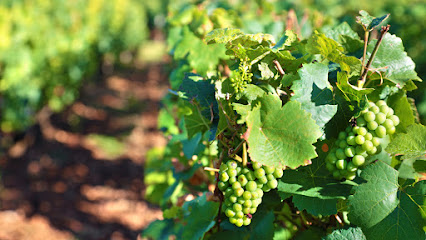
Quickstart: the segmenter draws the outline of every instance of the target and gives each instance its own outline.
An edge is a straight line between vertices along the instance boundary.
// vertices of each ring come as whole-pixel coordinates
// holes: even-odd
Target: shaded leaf
[[[366,167],[361,174],[361,175],[367,182],[355,187],[355,194],[349,198],[349,218],[352,223],[360,226],[368,239],[425,239],[425,233],[422,228],[425,222],[422,216],[425,212],[426,181],[422,181],[412,185],[413,182],[407,181],[406,185],[399,185],[398,180],[398,172],[388,165],[380,161]]]
[[[325,240],[366,240],[366,238],[362,231],[359,227],[355,228],[353,227],[349,227],[345,229],[337,229],[322,239]]]
[[[250,111],[247,118],[247,124],[248,128],[244,137],[248,142],[250,158],[254,161],[259,162],[268,166],[297,168],[298,166],[306,164],[309,160],[317,156],[313,143],[321,136],[321,132],[308,113],[301,109],[301,104],[293,100],[287,103],[281,108],[281,100],[277,97],[273,95],[265,95],[259,99],[259,104]]]
[[[337,87],[340,89],[347,101],[352,102],[356,102],[358,103],[364,100],[366,95],[372,92],[375,89],[369,88],[361,88],[351,85],[348,80],[348,76],[347,73],[343,72],[338,72],[337,75]]]
[[[300,211],[305,210],[310,214],[317,216],[321,215],[326,216],[330,215],[338,213],[337,212],[337,204],[338,200],[336,199],[323,199],[311,197],[308,197],[300,195],[294,195],[293,198],[293,202],[295,205]]]
[[[300,102],[303,109],[312,114],[312,119],[316,121],[317,125],[321,128],[323,128],[337,112],[337,105],[332,105],[334,99],[331,86],[328,80],[328,66],[320,63],[314,63],[310,64],[304,64],[302,68],[298,72],[301,80],[295,80],[291,89],[294,93],[294,96],[290,99]]]
[[[404,91],[399,91],[398,93],[391,96],[389,98],[388,102],[390,107],[394,110],[394,114],[398,116],[400,120],[400,124],[395,128],[397,128],[397,132],[405,132],[407,131],[407,127],[415,123],[415,120],[413,112],[410,104],[406,95]]]

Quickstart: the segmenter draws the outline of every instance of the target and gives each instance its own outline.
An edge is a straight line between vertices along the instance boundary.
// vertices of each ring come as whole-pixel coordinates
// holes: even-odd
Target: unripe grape
[[[344,140],[340,140],[339,144],[337,145],[342,149],[344,149],[347,145],[346,141]]]
[[[229,186],[229,184],[225,182],[219,181],[218,184],[219,191],[220,189],[222,192],[226,190]]]
[[[226,197],[231,196],[234,192],[235,191],[231,188],[227,188],[224,193],[224,194]]]
[[[363,117],[359,117],[356,121],[358,126],[362,127],[366,125],[367,123]]]
[[[258,168],[260,169],[256,169],[254,173],[254,176],[259,179],[260,178],[264,176],[265,176],[265,170],[262,168]]]
[[[229,177],[236,177],[237,173],[237,170],[235,169],[228,169],[228,171],[227,172]]]
[[[364,135],[365,140],[370,140],[371,141],[373,137],[373,135],[369,132],[367,132],[365,136]]]
[[[229,201],[232,203],[236,203],[238,201],[238,197],[234,195],[232,195],[228,197]]]
[[[379,100],[374,104],[379,107],[385,105],[387,106],[386,102],[383,100]]]
[[[235,224],[237,227],[241,227],[243,224],[243,219],[242,218],[238,218]]]
[[[355,148],[356,155],[361,155],[366,153],[366,152],[362,147],[362,145],[360,145]]]
[[[232,169],[236,169],[238,165],[237,164],[236,162],[232,160],[233,161],[229,161],[227,162],[228,168]]]
[[[355,141],[358,145],[362,145],[365,141],[365,138],[361,135],[359,135],[355,137]]]
[[[395,126],[394,125],[394,124],[392,120],[390,119],[386,119],[384,123],[382,124],[386,129],[386,130],[390,131],[388,130],[390,129]]]
[[[245,174],[245,175],[249,181],[251,181],[255,180],[256,176],[255,178],[254,172],[250,171],[249,172]]]
[[[271,174],[275,171],[275,167],[269,166],[263,166],[264,169],[266,174]]]
[[[376,121],[379,125],[383,123],[386,119],[386,114],[385,114],[381,112],[380,112],[376,114]]]
[[[245,208],[241,211],[245,214],[249,214],[250,213],[250,209],[252,208]]]
[[[258,162],[252,162],[252,166],[254,170],[259,169],[262,167],[262,164]]]
[[[243,198],[242,199],[242,195],[239,199],[238,197],[237,203],[241,204],[242,206],[246,200]]]
[[[354,171],[353,173],[349,173],[344,177],[348,180],[352,180],[355,179],[356,175],[356,174]]]
[[[235,215],[235,211],[232,210],[234,209],[227,208],[225,212],[225,215],[229,218],[236,216]]]
[[[370,141],[368,140],[364,142],[362,146],[363,149],[368,152],[369,151],[374,147],[373,143]]]
[[[264,192],[268,192],[272,189],[267,185],[269,184],[265,184],[262,188],[262,189]]]
[[[354,162],[349,162],[347,165],[347,171],[351,172],[355,172],[358,168],[352,163]]]
[[[230,177],[228,181],[231,185],[232,184],[237,181],[237,179],[234,175],[234,177]]]
[[[222,172],[220,175],[219,179],[221,180],[219,181],[226,182],[229,180],[229,177],[227,173],[226,172]]]
[[[246,216],[244,216],[243,221],[243,225],[247,226],[250,225],[251,221],[251,219]]]
[[[331,153],[327,156],[326,161],[332,164],[336,164],[335,163],[338,159],[334,153]]]
[[[339,133],[338,138],[340,140],[342,140],[346,138],[347,137],[347,133],[342,131],[342,132]]]
[[[257,207],[254,207],[250,208],[250,214],[254,214],[257,210]]]
[[[359,129],[358,127],[357,133],[358,135],[365,136],[367,132],[368,132],[366,128],[362,127],[360,127]]]
[[[274,174],[268,174],[267,176],[266,174],[268,181],[270,181],[276,178],[272,175]]]
[[[243,218],[244,216],[244,215],[243,211],[237,211],[235,214],[235,218]]]
[[[358,166],[356,167],[363,165],[365,161],[365,158],[363,156],[359,155],[355,155],[352,159],[352,164],[353,162],[354,166]]]
[[[340,172],[336,170],[336,172],[335,170],[332,174],[334,178],[339,179],[340,177]]]
[[[241,188],[242,187],[240,183],[237,181],[238,182],[234,182],[232,185],[232,188],[235,190]]]
[[[257,190],[256,188],[256,192],[257,192],[259,197],[257,198],[262,198],[263,197],[263,193],[262,189],[258,188]]]
[[[275,178],[281,178],[283,175],[283,170],[279,168],[276,168],[273,174]]]
[[[393,116],[394,112],[394,110],[393,109],[389,107],[389,110],[387,114],[386,115],[388,118],[392,116]]]
[[[372,137],[374,138],[370,141],[374,144],[372,145],[376,147],[380,145],[380,139],[377,137]]]
[[[232,217],[230,218],[229,219],[230,223],[235,224],[236,224],[237,220],[237,218]]]
[[[225,172],[228,168],[227,164],[222,164],[224,163],[221,164],[219,170],[220,168],[220,172]]]
[[[346,168],[346,164],[347,164],[346,160],[342,159],[341,159],[337,161],[336,164],[336,168],[339,169],[344,169]]]
[[[367,128],[372,131],[373,131],[378,127],[378,123],[376,121],[372,121],[368,123],[367,124]]]
[[[368,109],[375,114],[378,114],[380,111],[379,107],[375,106],[373,106]]]
[[[258,179],[258,182],[262,184],[266,184],[268,181],[267,177],[265,175],[263,176],[262,177]]]
[[[374,147],[372,148],[366,152],[370,155],[373,155],[377,153],[377,149],[378,148]]]
[[[242,185],[240,186],[244,186],[246,185],[248,181],[245,175],[241,175],[239,176],[238,177],[238,182]]]
[[[240,166],[237,166],[236,171],[237,171],[237,175],[239,175],[241,173],[242,169]]]
[[[242,205],[238,203],[234,203],[233,206],[233,210],[236,212],[242,211]]]
[[[355,148],[353,147],[346,147],[345,150],[345,155],[348,157],[353,157],[355,154]]]
[[[346,156],[344,152],[344,150],[339,148],[339,149],[336,150],[336,156],[338,159],[342,159],[346,158]]]
[[[381,112],[385,114],[385,117],[389,111],[389,107],[387,105],[383,105],[379,107],[380,111]]]
[[[257,189],[257,185],[255,181],[249,181],[246,186],[245,186],[247,190],[251,192],[256,190]]]
[[[237,188],[239,189],[234,189],[234,194],[239,197],[243,195],[244,191],[244,189],[242,188]]]
[[[331,172],[336,169],[335,164],[332,164],[327,162],[326,165],[327,170]]]
[[[375,114],[371,111],[369,111],[364,114],[363,115],[364,119],[368,122],[371,122],[375,120]]]
[[[355,136],[348,136],[346,139],[347,144],[350,145],[355,145],[356,144],[355,140]]]
[[[245,201],[243,204],[244,208],[247,209],[248,209],[252,206],[252,202],[250,201]]]
[[[276,179],[273,179],[271,180],[267,183],[268,185],[271,189],[275,189],[277,187],[278,183]]]
[[[375,131],[376,135],[380,138],[382,138],[386,136],[386,128],[384,126],[380,125]]]
[[[352,129],[349,125],[345,130],[346,133],[350,133],[352,130]]]
[[[255,199],[259,198],[259,195],[257,191],[253,191],[252,193],[251,191],[251,199]]]
[[[393,122],[395,127],[396,126],[400,123],[400,120],[398,116],[394,115],[393,115],[389,117]]]
[[[251,198],[251,193],[249,191],[245,191],[243,194],[243,196],[242,196],[244,200],[250,200]]]
[[[352,129],[352,133],[355,134],[357,134],[357,132],[359,128],[359,126],[354,126]]]
[[[393,134],[395,133],[396,129],[394,126],[388,130],[388,134],[392,135]]]

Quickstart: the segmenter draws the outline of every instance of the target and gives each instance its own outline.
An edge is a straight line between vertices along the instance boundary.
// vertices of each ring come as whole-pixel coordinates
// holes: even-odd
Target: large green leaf
[[[426,224],[421,214],[425,215],[425,208],[426,182],[422,181],[413,185],[409,182],[401,186],[398,182],[398,172],[388,165],[380,161],[366,167],[363,171],[361,175],[367,182],[355,187],[355,192],[353,196],[349,197],[349,218],[352,223],[361,227],[367,239],[425,239],[425,233],[422,228]]]
[[[369,88],[361,88],[351,85],[348,80],[348,74],[344,72],[338,72],[337,77],[337,87],[340,89],[347,101],[353,102],[357,102],[358,103],[364,100],[366,95],[372,92],[375,89]]]
[[[330,104],[334,101],[331,84],[328,81],[328,66],[320,63],[313,63],[309,64],[304,64],[302,68],[298,72],[301,79],[294,81],[291,89],[294,93],[292,100],[300,102],[303,109],[312,114],[312,119],[315,120],[319,127],[323,128],[337,112],[337,105]]]
[[[318,151],[319,157],[312,160],[312,164],[293,170],[285,170],[283,176],[279,181],[278,186],[278,190],[281,196],[284,193],[315,198],[326,200],[333,199],[346,199],[349,195],[354,183],[348,181],[342,182],[333,178],[325,167],[325,158],[328,152],[324,152],[322,149]],[[319,142],[317,145],[323,146],[327,149],[332,148],[325,142]]]
[[[173,220],[174,219],[167,219],[163,220],[157,220],[153,222],[142,232],[141,236],[143,237],[147,237],[158,240],[166,240],[171,239],[168,237],[174,236],[179,226],[177,226]]]
[[[191,113],[192,114],[186,115],[184,116],[185,122],[185,126],[187,130],[188,134],[188,137],[191,138],[198,133],[203,133],[209,130],[210,128],[210,121],[204,117],[201,110],[200,109],[201,107],[197,104],[199,103],[194,103],[194,105],[190,105]]]
[[[415,120],[412,109],[411,110],[411,105],[408,101],[407,97],[404,91],[399,91],[398,93],[391,96],[389,98],[388,102],[389,106],[393,108],[394,112],[394,114],[398,116],[400,120],[400,124],[397,127],[397,132],[407,132],[406,128],[410,125],[414,124]]]
[[[252,160],[269,166],[273,166],[283,168],[285,167],[296,168],[301,165],[305,165],[313,158],[317,156],[315,148],[312,144],[321,136],[321,132],[318,126],[308,113],[301,109],[301,103],[294,101],[287,102],[282,108],[282,102],[277,96],[271,95],[265,95],[259,99],[259,104],[250,111],[247,118],[247,132],[243,135],[248,142],[250,156]]]
[[[420,158],[424,157],[426,153],[426,127],[420,124],[412,124],[407,129],[407,133],[401,133],[396,135],[396,136],[387,147],[385,150],[393,155],[404,155],[402,159],[407,159]]]
[[[184,222],[184,226],[182,234],[181,239],[196,240],[201,239],[207,231],[208,231],[214,226],[216,217],[219,209],[219,202],[207,201],[206,194],[203,195],[189,202],[185,202],[182,207],[184,216],[183,220]]]
[[[300,211],[305,210],[309,213],[315,216],[323,215],[324,216],[332,215],[337,213],[337,204],[338,200],[336,199],[323,199],[298,195],[294,195],[293,198],[293,202],[295,205]]]
[[[384,72],[383,77],[395,83],[400,85],[402,87],[411,80],[420,80],[415,71],[415,64],[411,58],[407,56],[407,54],[404,50],[401,38],[391,34],[386,34],[384,37],[375,57],[371,65],[371,69],[378,69]],[[371,41],[368,47],[368,56],[372,53],[376,41]]]
[[[362,231],[359,227],[356,228],[352,227],[348,227],[350,228],[342,229],[337,229],[322,239],[325,240],[366,240],[366,238]]]
[[[340,43],[346,51],[346,52],[353,53],[362,48],[363,46],[363,41],[360,40],[358,34],[350,27],[348,23],[344,22],[339,25],[331,28],[332,27],[326,27],[322,30],[326,35],[328,37]]]

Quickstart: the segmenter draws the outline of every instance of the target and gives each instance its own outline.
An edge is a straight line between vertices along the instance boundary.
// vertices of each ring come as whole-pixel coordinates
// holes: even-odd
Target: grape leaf
[[[363,47],[363,41],[360,40],[358,34],[354,31],[352,29],[349,25],[348,23],[344,22],[339,25],[335,27],[324,27],[323,31],[327,37],[332,39],[336,41],[341,44],[346,51],[346,52],[350,53],[354,53],[355,52]]]
[[[401,133],[396,135],[396,136],[387,147],[386,151],[393,155],[404,155],[402,159],[410,159],[424,157],[426,153],[426,127],[420,124],[414,124],[407,127],[407,133]]]
[[[293,42],[297,41],[297,35],[294,31],[290,30],[286,30],[283,36],[278,42],[272,49],[274,51],[282,50],[287,46],[291,46]]]
[[[214,226],[215,222],[215,218],[218,212],[219,208],[219,202],[207,201],[206,194],[203,195],[189,202],[185,202],[182,207],[184,216],[183,220],[185,224],[184,225],[182,234],[181,239],[196,240],[201,239],[207,231],[208,231]]]
[[[247,118],[248,131],[244,134],[244,138],[248,141],[249,150],[248,151],[252,160],[268,166],[297,168],[298,166],[306,164],[309,160],[317,156],[313,143],[321,136],[321,132],[319,128],[312,119],[308,113],[301,109],[301,104],[293,100],[287,103],[281,108],[281,101],[277,96],[271,95],[265,95],[259,99],[259,104],[250,111]]]
[[[420,81],[420,79],[415,71],[415,64],[411,58],[407,56],[407,54],[404,50],[401,38],[391,34],[386,34],[383,39],[381,44],[371,65],[371,69],[379,69],[384,72],[383,78],[393,82],[398,85],[402,87],[411,80],[415,80]],[[369,45],[367,51],[369,57],[373,51],[376,40],[373,40]]]
[[[322,148],[331,149],[331,147],[325,140],[316,144],[317,146],[321,146],[321,150],[318,150],[318,158],[313,159],[311,164],[307,166],[301,167],[295,170],[285,170],[283,177],[278,182],[278,190],[281,197],[285,193],[327,200],[332,199],[346,199],[349,195],[354,183],[348,181],[342,182],[333,178],[325,167],[325,159],[328,151],[324,152]]]
[[[205,38],[204,41],[210,44],[213,43],[227,43],[232,41],[244,35],[244,33],[239,29],[226,28],[224,29],[216,29],[209,33]]]
[[[334,99],[331,88],[332,88],[328,81],[328,66],[320,63],[314,63],[310,64],[304,64],[302,68],[298,72],[301,80],[295,80],[291,89],[294,93],[294,96],[290,99],[300,102],[303,109],[312,114],[312,119],[316,121],[317,125],[321,128],[323,128],[337,112],[337,105],[331,105]]]
[[[186,127],[188,133],[188,137],[191,138],[195,135],[200,132],[205,132],[209,130],[210,128],[210,121],[205,118],[202,113],[198,104],[196,102],[194,105],[190,105],[191,113],[192,114],[186,115],[184,116],[185,124],[185,129]]]
[[[422,228],[425,222],[421,215],[425,213],[426,180],[419,182],[413,185],[411,181],[407,181],[405,185],[399,185],[398,180],[398,172],[388,165],[380,161],[367,166],[363,171],[361,175],[367,182],[355,187],[355,194],[349,197],[349,218],[352,223],[360,226],[368,239],[425,239],[425,233]]]
[[[371,31],[375,28],[381,24],[388,18],[390,14],[387,14],[377,18],[374,17],[369,15],[367,11],[362,10],[359,12],[361,16],[357,16],[357,22],[362,25],[365,30],[367,31]]]
[[[347,101],[354,102],[358,102],[358,103],[365,99],[365,95],[366,95],[370,93],[375,89],[369,88],[361,88],[351,85],[348,81],[348,74],[344,72],[338,72],[337,75],[337,87],[340,89]]]
[[[179,226],[177,226],[173,220],[174,219],[167,219],[163,220],[157,220],[151,223],[150,224],[141,234],[142,237],[147,237],[158,240],[168,240],[170,236],[173,236],[177,230]]]
[[[366,240],[366,238],[364,234],[360,228],[359,227],[355,228],[353,227],[349,227],[345,229],[337,229],[322,239],[325,240]]]
[[[324,216],[332,215],[337,213],[337,204],[338,200],[336,199],[323,199],[298,195],[294,195],[293,198],[293,202],[295,205],[300,211],[305,210],[309,213],[315,216],[323,215]]]
[[[400,120],[400,124],[395,128],[397,128],[397,132],[407,132],[406,128],[410,125],[414,124],[415,120],[412,109],[411,110],[411,105],[408,101],[407,97],[404,91],[399,91],[398,93],[393,95],[389,97],[388,104],[394,110],[394,114],[398,116]]]

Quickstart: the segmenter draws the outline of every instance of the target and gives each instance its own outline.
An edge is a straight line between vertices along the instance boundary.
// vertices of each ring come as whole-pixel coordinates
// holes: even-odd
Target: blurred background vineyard
[[[324,31],[344,21],[356,29],[355,17],[362,8],[375,17],[390,13],[391,33],[401,37],[407,52],[416,64],[416,71],[423,80],[426,76],[426,36],[425,32],[426,4],[423,0],[386,0],[375,2],[364,0],[256,0],[178,1],[110,0],[1,0],[0,5],[0,150],[0,239],[133,239],[152,221],[162,218],[160,206],[164,204],[164,192],[176,182],[169,167],[158,160],[168,156],[163,149],[169,136],[178,133],[174,95],[168,94],[168,88],[175,89],[181,84],[184,73],[196,69],[199,74],[206,75],[217,66],[213,63],[227,59],[221,49],[210,50],[201,39],[213,29],[227,27],[240,28],[246,33],[269,33],[278,40],[286,29],[294,29],[302,39],[316,30]],[[420,82],[418,90],[410,92],[418,107],[421,121],[426,124],[426,85]]]

